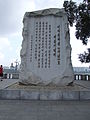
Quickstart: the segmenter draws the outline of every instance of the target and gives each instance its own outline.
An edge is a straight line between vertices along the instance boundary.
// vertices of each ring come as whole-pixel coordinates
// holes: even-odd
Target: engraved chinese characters
[[[51,42],[51,25],[48,24],[48,22],[36,22],[35,31],[36,29],[35,34],[35,60],[37,60],[38,64],[38,68],[45,68],[50,67],[50,56]],[[48,34],[49,32],[49,36]]]
[[[34,53],[34,57],[37,62],[38,69],[39,68],[50,68],[51,62],[51,55],[52,57],[54,56],[56,58],[58,66],[59,64],[60,66],[60,25],[57,26],[55,35],[52,34],[52,28],[51,24],[50,24],[46,21],[47,22],[43,21],[41,22],[40,20],[39,22],[35,22],[35,40],[34,44],[35,43],[34,51],[33,55]],[[30,44],[30,62],[32,62],[32,41],[34,41],[33,39],[33,35],[31,35]],[[52,44],[53,46],[53,51],[51,48]]]
[[[57,58],[57,62],[59,66],[60,64],[60,26],[61,25],[57,26],[57,31],[55,32],[57,32],[54,36],[54,42],[53,51],[53,55]]]
[[[55,85],[59,86],[68,84],[68,83],[73,81],[73,71],[71,61],[71,53],[70,38],[69,33],[68,22],[66,14],[63,9],[51,8],[52,9],[48,9],[32,12],[27,12],[24,17],[23,24],[24,24],[23,31],[23,39],[21,53],[21,64],[20,79],[23,84],[30,84],[41,85]]]

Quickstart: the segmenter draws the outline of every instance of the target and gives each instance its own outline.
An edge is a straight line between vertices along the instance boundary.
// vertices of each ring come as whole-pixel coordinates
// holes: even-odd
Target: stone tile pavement
[[[19,79],[3,79],[3,81],[0,81],[0,89],[3,89],[9,86],[14,84],[15,83],[19,81]]]
[[[68,100],[70,101],[60,100],[52,100],[54,101],[48,100],[50,101],[44,100],[30,100],[31,98],[30,94],[30,99],[26,100],[22,99],[23,100],[8,100],[6,99],[2,100],[1,98],[0,102],[0,120],[34,120],[81,120],[90,120],[90,100],[84,101],[86,100],[80,100],[82,101],[76,100],[72,100],[74,101]],[[3,93],[2,97],[10,98],[17,97],[17,94],[12,94],[15,93],[16,93],[16,91],[8,90],[1,90],[5,88],[6,88],[11,85],[17,82],[18,82],[18,80],[12,79],[6,79],[2,81],[0,81],[0,87],[1,91],[0,96],[1,97],[1,93]],[[76,83],[82,86],[88,87],[90,90],[90,81],[77,81]],[[89,96],[90,99],[90,91],[81,91],[81,97],[85,97]],[[68,97],[70,98],[74,96],[71,96],[71,93],[69,94],[64,93],[66,98]],[[27,91],[21,91],[21,93],[23,92],[25,93]],[[19,93],[20,95],[20,90]],[[88,93],[89,93],[89,94],[85,94]],[[27,98],[27,93],[26,96]],[[84,92],[86,93],[83,93]]]
[[[0,100],[0,120],[90,120],[90,101],[39,101],[33,100],[35,101],[17,100]]]
[[[90,90],[90,81],[79,80],[75,80],[74,83],[82,87],[86,88]]]

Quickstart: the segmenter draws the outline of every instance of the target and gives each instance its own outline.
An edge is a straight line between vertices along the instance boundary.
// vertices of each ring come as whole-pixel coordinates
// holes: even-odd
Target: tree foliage
[[[76,2],[74,2],[71,0],[69,1],[64,1],[64,2],[63,6],[67,14],[68,18],[68,19],[70,26],[73,26],[73,23],[75,23],[76,31],[75,35],[77,39],[80,39],[84,45],[88,45],[87,44],[89,40],[90,34],[90,0],[83,0],[83,2],[78,5],[77,6]],[[90,49],[89,47],[88,52],[84,52],[84,53],[79,55],[79,60],[82,62],[86,62],[84,63],[90,62]]]
[[[88,52],[84,52],[84,54],[79,54],[79,58],[82,63],[90,63],[90,48],[88,48]]]

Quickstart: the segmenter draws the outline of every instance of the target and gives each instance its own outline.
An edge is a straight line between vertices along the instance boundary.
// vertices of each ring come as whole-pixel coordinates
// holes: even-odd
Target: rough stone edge
[[[56,90],[52,91],[51,90],[47,91],[43,91],[42,89],[42,91],[38,90],[37,91],[31,90],[32,91],[28,90],[0,90],[0,100],[6,100],[10,99],[11,100],[90,100],[90,91],[64,91],[58,90],[60,91]]]
[[[26,12],[24,16],[27,17],[31,17],[44,16],[51,15],[58,16],[62,17],[64,13],[65,14],[66,14],[65,10],[63,8],[59,9],[61,8],[46,8],[48,9],[44,9],[30,12]]]
[[[62,76],[58,79],[61,79],[60,83],[58,80],[58,83],[56,82],[57,80],[56,78],[50,82],[48,84],[47,82],[47,85],[50,84],[54,84],[60,86],[67,85],[72,82],[73,82],[74,78],[74,74],[72,66],[71,57],[71,52],[70,37],[69,28],[68,23],[67,16],[63,8],[62,9],[56,8],[50,8],[42,10],[41,10],[30,12],[26,12],[23,19],[23,30],[22,34],[23,38],[21,51],[20,54],[21,58],[20,73],[20,82],[27,85],[29,84],[33,84],[37,85],[36,84],[38,85],[41,84],[45,86],[46,84],[46,83],[43,83],[39,78],[37,82],[38,83],[34,82],[32,82],[29,80],[31,77],[31,81],[33,78],[34,77],[26,73],[28,72],[25,71],[26,65],[26,54],[27,42],[28,38],[27,40],[28,30],[28,23],[29,17],[36,16],[42,16],[51,15],[51,14],[56,16],[58,16],[56,15],[61,16],[62,13],[62,16],[65,21],[63,24],[64,26],[65,24],[64,30],[65,28],[64,32],[65,30],[65,40],[66,44],[65,48],[67,52],[67,57],[66,55],[67,60],[67,64],[68,63],[65,70],[63,74],[64,76],[64,77]],[[36,80],[38,77],[39,76],[36,76]],[[68,68],[69,66],[69,70]],[[23,74],[24,72],[24,76]]]

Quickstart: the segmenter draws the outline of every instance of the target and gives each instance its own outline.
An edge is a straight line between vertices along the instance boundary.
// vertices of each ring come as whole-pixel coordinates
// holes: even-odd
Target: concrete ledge
[[[80,94],[80,99],[83,100],[90,100],[90,91],[81,91]]]
[[[23,99],[28,100],[90,100],[90,91],[68,91],[54,90],[45,90],[47,91],[43,90],[0,90],[0,99],[12,99],[16,100],[14,99],[18,100],[16,99],[21,100]]]
[[[40,92],[40,100],[62,100],[62,92],[57,90],[52,90],[54,91],[50,90],[52,91],[49,90],[48,91],[44,91]]]
[[[23,99],[28,100],[26,99],[31,100],[38,100],[39,98],[39,92],[37,91],[24,90],[20,90],[20,99]]]
[[[18,90],[0,90],[0,99],[20,99],[20,91]]]
[[[63,100],[79,100],[81,98],[79,96],[80,92],[78,91],[63,91]]]

